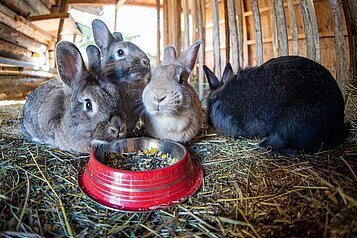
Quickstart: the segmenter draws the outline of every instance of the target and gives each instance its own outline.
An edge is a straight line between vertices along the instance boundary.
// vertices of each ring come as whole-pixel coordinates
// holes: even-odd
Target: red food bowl
[[[196,161],[192,160],[186,148],[182,145],[173,141],[152,139],[153,138],[131,138],[116,141],[110,144],[101,145],[95,148],[92,152],[89,161],[81,170],[78,177],[78,182],[82,192],[94,201],[110,209],[135,212],[152,210],[164,208],[183,201],[196,192],[202,183],[203,173],[201,166]],[[132,171],[116,169],[105,165],[108,158],[105,153],[117,153],[142,151],[146,149],[149,150],[152,148],[157,148],[164,153],[168,153],[172,156],[179,159],[176,163],[170,166],[160,169],[145,171]]]

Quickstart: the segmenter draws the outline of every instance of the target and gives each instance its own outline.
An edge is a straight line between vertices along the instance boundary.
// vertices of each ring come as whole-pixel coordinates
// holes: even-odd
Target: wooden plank
[[[349,51],[350,59],[350,63],[348,72],[349,74],[349,82],[356,87],[357,87],[357,13],[356,15],[357,9],[357,2],[354,0],[344,0],[346,1],[342,1],[342,6],[343,6],[347,29],[348,33]]]
[[[284,56],[288,55],[288,40],[286,23],[284,7],[283,2],[283,0],[275,0],[275,4],[277,20],[277,25],[279,33],[279,43],[281,51],[281,55]]]
[[[38,0],[22,0],[24,1],[33,9],[32,14],[33,15],[43,15],[50,14],[50,10],[42,1]]]
[[[214,26],[213,29],[213,46],[215,50],[214,51],[214,70],[215,74],[219,77],[221,76],[221,64],[220,45],[220,38],[219,23],[218,4],[218,0],[210,0],[211,7],[212,11],[212,17]]]
[[[318,25],[317,20],[316,13],[314,5],[313,0],[307,0],[307,4],[309,11],[309,12],[311,19],[311,23],[313,38],[314,42],[315,54],[315,60],[316,62],[320,62],[321,55],[320,51],[319,34]]]
[[[184,25],[184,32],[183,49],[186,50],[190,46],[189,27],[189,2],[188,0],[184,0],[182,1],[183,7]]]
[[[22,47],[34,52],[45,52],[47,47],[43,44],[34,40],[10,27],[2,23],[0,23],[0,39]]]
[[[117,3],[117,0],[68,0],[67,3],[68,4],[87,4],[104,5],[113,4],[113,5]]]
[[[160,4],[160,0],[156,0],[156,20],[157,20],[156,24],[157,32],[157,48],[156,61],[156,65],[159,65],[160,63],[160,49],[161,41],[160,24],[160,8],[161,10]]]
[[[238,35],[236,17],[236,13],[235,9],[236,9],[234,0],[227,0],[228,14],[229,23],[230,31],[230,37],[232,48],[232,67],[234,72],[238,72],[239,68],[239,61],[238,42]]]
[[[337,59],[337,82],[342,93],[345,98],[346,73],[345,75],[346,69],[345,55],[344,48],[344,37],[342,31],[343,31],[342,26],[341,14],[339,5],[338,0],[329,0],[329,3],[332,19],[335,35],[335,43]]]
[[[293,0],[288,0],[288,8],[289,12],[290,24],[292,39],[292,55],[297,55],[299,54],[298,37],[298,30],[296,20],[295,9]]]
[[[52,5],[56,4],[55,3],[55,0],[54,3],[55,4],[52,4],[51,0],[41,0],[42,3],[49,9],[53,8],[52,7]]]
[[[315,60],[316,49],[315,48],[313,34],[311,19],[311,18],[307,1],[309,0],[301,0],[301,5],[300,3],[302,16],[303,17],[304,29],[306,37],[306,41],[307,57],[310,59]]]
[[[50,19],[56,19],[61,18],[59,19],[67,18],[69,17],[69,13],[65,12],[61,12],[63,13],[55,13],[43,15],[31,16],[27,18],[31,21],[45,20]]]
[[[192,42],[195,42],[198,38],[198,18],[197,14],[198,10],[197,7],[198,9],[197,1],[191,1],[191,7],[192,23]]]
[[[198,35],[202,42],[198,53],[198,66],[199,64],[198,72],[199,90],[198,88],[199,97],[201,101],[205,99],[204,90],[205,90],[204,83],[204,74],[203,67],[202,67],[205,63],[205,32],[203,18],[203,12],[206,10],[201,7],[203,6],[202,1],[198,1],[197,4],[197,10],[198,30]]]
[[[239,69],[242,69],[244,66],[244,29],[242,4],[242,0],[237,0],[236,3],[236,9],[237,19],[238,41],[238,49]]]
[[[21,20],[21,17],[16,20],[13,18],[8,17],[7,15],[0,11],[0,23],[2,23],[18,31],[23,34],[28,36],[44,44],[48,44],[48,42],[52,40],[52,37],[48,34],[42,31],[33,25],[29,23],[25,20]]]
[[[275,6],[275,0],[270,0],[268,2],[270,7],[271,29],[272,27],[272,39],[273,39],[272,43],[273,47],[273,51],[274,57],[278,57],[279,53],[279,47],[277,25],[276,15]]]
[[[230,32],[228,16],[227,1],[223,1],[223,8],[224,20],[225,38],[225,42],[226,48],[225,50],[226,62],[230,62]]]
[[[56,42],[58,43],[61,39],[61,35],[63,28],[64,24],[64,20],[62,17],[59,22],[59,26],[58,26]],[[67,12],[67,4],[66,6],[67,0],[61,0],[59,8],[59,13],[63,13]]]
[[[5,0],[0,0],[0,4],[1,3],[5,5],[12,10],[18,14],[24,16],[24,17],[28,17],[31,13],[31,8],[27,3],[23,1]]]
[[[168,0],[163,0],[163,24],[164,30],[163,34],[164,42],[164,46],[168,45],[169,43],[169,26],[168,9]]]
[[[255,31],[255,35],[256,57],[256,63],[258,66],[262,64],[263,62],[263,50],[262,33],[261,22],[259,9],[258,2],[257,0],[250,0],[252,6],[253,16],[253,22]]]
[[[19,60],[23,60],[28,62],[32,62],[35,61],[31,58],[32,54],[33,53],[25,48],[6,42],[7,41],[0,40],[0,56],[7,57],[5,58],[10,58]]]
[[[181,4],[181,0],[174,0],[173,3],[174,15],[173,28],[173,32],[174,44],[176,48],[178,56],[182,55],[181,54],[181,15],[182,9]]]

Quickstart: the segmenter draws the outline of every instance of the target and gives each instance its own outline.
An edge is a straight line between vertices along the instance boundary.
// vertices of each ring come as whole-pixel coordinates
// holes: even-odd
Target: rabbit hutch
[[[357,5],[357,0],[195,0],[0,0],[0,231],[1,237],[231,237],[357,237]],[[151,45],[155,50],[150,59],[152,69],[159,65],[167,45],[174,45],[179,56],[197,40],[202,40],[189,81],[195,88],[204,108],[210,90],[202,66],[207,65],[219,79],[227,63],[231,64],[235,73],[247,67],[259,66],[270,59],[288,55],[299,55],[313,60],[326,67],[334,77],[343,95],[345,104],[345,120],[349,127],[349,135],[338,148],[309,155],[285,156],[258,148],[263,138],[237,139],[222,136],[213,129],[205,125],[201,133],[185,145],[193,159],[200,163],[204,172],[203,183],[196,193],[183,202],[164,209],[141,213],[110,210],[92,201],[83,194],[77,184],[77,176],[80,169],[88,161],[89,155],[84,154],[78,155],[24,140],[20,131],[23,106],[27,96],[42,83],[57,77],[56,44],[62,40],[78,44],[79,39],[94,44],[91,22],[86,25],[79,23],[71,12],[75,10],[81,14],[90,14],[95,18],[103,17],[103,9],[111,5],[112,11],[106,22],[112,32],[120,31],[124,36],[123,25],[131,26],[134,22],[121,19],[121,8],[132,7],[135,21],[152,30],[155,40]],[[138,8],[154,13],[154,22],[149,25],[138,12]],[[140,123],[137,136],[145,136],[145,130]],[[147,43],[137,45],[143,49]]]

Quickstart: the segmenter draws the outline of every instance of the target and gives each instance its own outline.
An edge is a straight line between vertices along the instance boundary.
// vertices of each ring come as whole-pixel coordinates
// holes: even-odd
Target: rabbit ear
[[[179,60],[185,67],[187,72],[190,73],[192,70],[195,64],[196,59],[200,44],[201,44],[201,41],[199,40],[194,43],[193,44],[190,48],[185,51]]]
[[[95,46],[94,45],[90,45],[86,48],[86,52],[88,57],[88,66],[89,70],[95,71],[100,69],[101,65],[101,57],[99,49]]]
[[[232,67],[230,63],[227,63],[227,65],[225,67],[222,78],[222,82],[223,84],[228,80],[232,78],[234,73],[233,74],[233,70]]]
[[[81,55],[78,49],[72,42],[62,41],[57,44],[56,51],[56,58],[58,73],[63,82],[70,87],[73,85],[73,82],[80,82],[83,72],[87,70],[86,69]]]
[[[94,19],[92,23],[92,27],[94,39],[96,44],[101,50],[106,49],[107,49],[110,44],[114,41],[114,37],[113,36],[110,32],[105,23],[98,19]]]
[[[116,41],[123,41],[123,37],[121,33],[119,32],[115,32],[113,33],[113,37],[114,37]]]
[[[221,84],[218,79],[210,69],[205,65],[204,64],[203,69],[207,77],[210,89],[213,90],[214,90],[218,89],[221,85]]]
[[[166,46],[164,49],[163,63],[172,63],[176,61],[177,59],[176,51],[175,47],[170,45],[171,46]]]

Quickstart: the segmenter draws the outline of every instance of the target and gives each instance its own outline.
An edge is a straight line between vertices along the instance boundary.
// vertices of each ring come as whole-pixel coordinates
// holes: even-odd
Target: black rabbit
[[[236,138],[261,136],[266,137],[259,145],[282,154],[292,154],[294,149],[299,149],[306,153],[311,153],[334,148],[346,137],[348,130],[344,122],[344,100],[341,92],[334,78],[325,67],[307,58],[296,56],[285,56],[272,59],[258,67],[248,68],[234,75],[230,64],[226,65],[221,81],[205,66],[203,66],[208,79],[211,92],[208,100],[207,113],[207,122],[224,135]]]

